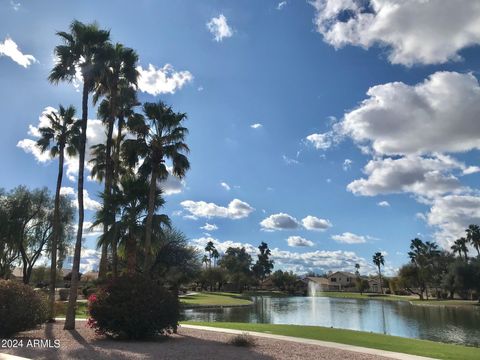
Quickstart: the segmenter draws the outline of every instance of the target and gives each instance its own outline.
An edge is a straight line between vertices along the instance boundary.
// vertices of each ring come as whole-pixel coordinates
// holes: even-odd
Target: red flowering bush
[[[179,315],[179,304],[178,297],[163,287],[150,280],[138,275],[125,275],[109,283],[90,296],[88,302],[90,317],[86,325],[96,330],[96,334],[102,334],[117,338],[139,339],[167,334],[177,330]]]

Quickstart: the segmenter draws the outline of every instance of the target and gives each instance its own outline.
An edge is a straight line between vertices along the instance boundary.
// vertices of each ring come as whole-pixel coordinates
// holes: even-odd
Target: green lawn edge
[[[242,306],[248,306],[254,304],[251,300],[246,298],[240,294],[233,293],[215,292],[202,292],[193,294],[181,296],[179,300],[183,308],[200,307],[215,307]]]
[[[216,323],[187,321],[180,324],[208,326],[219,328],[232,329],[244,331],[249,331],[266,333],[339,343],[376,349],[429,357],[440,359],[455,360],[476,360],[480,359],[480,348],[422,340],[357,331],[310,326],[268,324],[214,322]]]

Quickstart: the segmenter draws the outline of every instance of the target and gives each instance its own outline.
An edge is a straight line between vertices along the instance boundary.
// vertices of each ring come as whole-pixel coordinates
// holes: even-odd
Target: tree
[[[358,277],[360,277],[360,271],[359,273],[360,268],[360,264],[358,263],[356,263],[355,266],[356,272],[355,270],[355,275]]]
[[[206,246],[205,249],[205,250],[209,255],[208,261],[210,268],[212,263],[212,258],[214,258],[214,259],[219,257],[219,254],[214,245],[212,241],[209,241]]]
[[[363,292],[369,289],[369,285],[370,287],[368,280],[357,277],[355,281],[355,286],[357,291],[360,292],[361,295],[363,295]]]
[[[480,226],[472,224],[466,229],[467,236],[467,240],[477,251],[478,256],[480,257]]]
[[[71,285],[64,329],[69,330],[75,329],[75,313],[79,275],[80,258],[84,216],[84,203],[83,199],[84,193],[84,173],[87,131],[88,109],[88,101],[89,95],[94,89],[104,68],[105,62],[105,54],[104,50],[110,36],[109,31],[99,29],[98,24],[84,24],[74,19],[70,26],[70,32],[56,32],[64,43],[55,47],[55,54],[57,61],[49,76],[49,80],[56,84],[62,81],[74,81],[78,68],[83,79],[82,100],[82,111],[81,128],[78,151],[79,155],[79,165],[77,190],[78,202],[78,227],[73,260]]]
[[[137,118],[130,122],[132,130],[137,134],[137,139],[124,141],[130,161],[137,162],[139,157],[144,160],[139,169],[141,174],[150,180],[148,211],[146,222],[144,271],[147,276],[150,269],[152,253],[151,249],[152,225],[154,214],[154,199],[158,189],[157,181],[166,180],[169,174],[166,162],[168,158],[172,163],[172,175],[183,178],[190,166],[189,161],[185,154],[190,150],[184,141],[189,130],[181,125],[187,116],[183,113],[176,113],[161,101],[157,103],[144,103],[143,108],[147,122],[143,122],[141,118]]]
[[[385,265],[384,264],[384,257],[382,253],[380,252],[376,252],[373,256],[373,262],[378,269],[379,278],[380,286],[380,290],[383,295],[383,286],[382,281],[381,266]]]
[[[419,272],[419,268],[412,263],[410,263],[401,267],[398,274],[399,286],[405,289],[412,294],[418,295],[421,301],[424,299],[424,294],[426,290],[426,284],[420,280],[421,278]]]
[[[120,107],[118,103],[122,86],[129,86],[137,84],[138,72],[136,69],[136,64],[138,60],[138,55],[131,49],[124,46],[118,43],[114,45],[108,43],[105,47],[105,69],[101,74],[95,88],[94,101],[95,103],[102,95],[106,97],[99,106],[99,115],[107,129],[106,133],[107,137],[103,152],[105,161],[104,176],[105,174],[104,192],[109,195],[112,190],[112,184],[114,180],[114,166],[112,154],[113,142],[113,133],[116,119],[118,116]],[[102,248],[99,270],[99,279],[104,278],[106,273],[107,251],[108,244],[105,242]],[[108,228],[114,221],[114,214],[110,215],[103,225],[105,234],[108,230]]]
[[[230,247],[226,250],[225,254],[219,262],[219,265],[227,271],[229,280],[231,282],[234,284],[236,289],[240,292],[250,283],[252,278],[252,274],[250,269],[252,260],[251,256],[247,253],[244,247],[241,248],[237,247]]]
[[[282,270],[276,270],[271,276],[272,282],[275,287],[282,291],[286,291],[290,293],[294,293],[296,289],[297,277],[293,272],[286,272],[288,271],[283,272]]]
[[[20,255],[17,238],[13,234],[15,233],[12,227],[12,223],[10,220],[11,215],[10,201],[5,190],[0,188],[0,279],[7,279],[9,276],[12,269],[13,265],[18,259]]]
[[[451,249],[454,254],[457,253],[461,257],[463,252],[465,261],[468,261],[468,249],[467,245],[468,243],[466,238],[462,237],[454,241],[454,243],[451,247]]]
[[[79,137],[79,124],[74,117],[75,115],[75,109],[72,105],[65,109],[61,104],[58,111],[51,112],[45,115],[49,121],[49,126],[40,128],[39,130],[41,137],[36,143],[42,153],[49,149],[51,158],[59,157],[54,206],[53,229],[50,274],[49,309],[49,313],[50,321],[53,321],[55,316],[54,312],[55,308],[55,292],[57,261],[57,249],[59,240],[61,224],[60,223],[60,192],[62,184],[65,152],[66,151],[68,155],[73,156],[77,153]]]
[[[267,243],[263,242],[258,246],[260,253],[257,255],[258,259],[252,269],[257,278],[263,281],[267,275],[271,274],[272,270],[274,266],[274,261],[270,260],[271,252],[268,247]]]

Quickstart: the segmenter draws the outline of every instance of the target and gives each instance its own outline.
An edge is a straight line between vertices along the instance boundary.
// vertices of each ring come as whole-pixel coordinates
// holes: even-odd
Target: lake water
[[[480,307],[454,307],[416,306],[404,301],[392,301],[330,298],[322,297],[254,297],[254,306],[248,307],[225,308],[219,309],[199,309],[185,310],[183,316],[187,320],[241,322],[281,324],[311,325],[356,330],[429,340],[473,345],[480,346]]]

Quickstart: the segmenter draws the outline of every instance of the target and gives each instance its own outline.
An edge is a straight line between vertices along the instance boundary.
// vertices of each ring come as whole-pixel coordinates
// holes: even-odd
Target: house
[[[368,280],[369,286],[368,292],[376,293],[380,293],[381,292],[380,281],[377,279],[370,279]]]
[[[97,280],[98,280],[99,273],[96,271],[89,271],[87,272],[81,276],[81,281],[84,282],[91,282]]]
[[[334,290],[341,291],[345,289],[346,288],[350,288],[355,286],[355,282],[356,276],[355,274],[348,272],[338,271],[327,275],[327,278],[329,282],[329,290]]]

